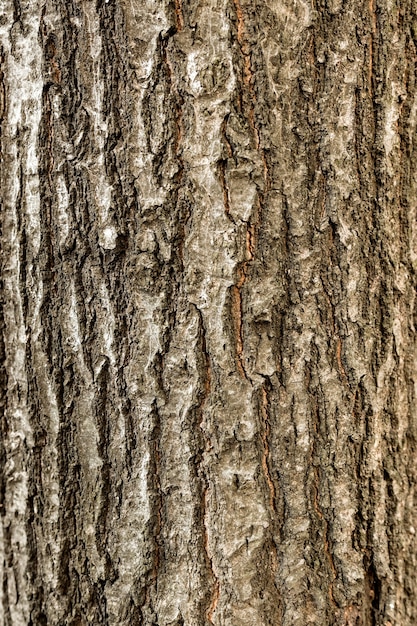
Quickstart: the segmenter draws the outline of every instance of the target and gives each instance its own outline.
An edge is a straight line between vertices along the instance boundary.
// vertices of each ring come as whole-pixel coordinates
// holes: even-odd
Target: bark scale
[[[417,13],[411,0],[261,0],[97,0],[2,0],[1,5],[1,331],[0,546],[0,625],[172,625],[254,626],[273,625],[411,626],[416,623],[416,377],[415,294],[417,261],[416,90]]]

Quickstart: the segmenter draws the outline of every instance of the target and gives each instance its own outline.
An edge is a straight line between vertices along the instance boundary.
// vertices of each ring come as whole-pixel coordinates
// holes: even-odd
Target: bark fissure
[[[212,589],[208,599],[208,605],[205,607],[204,614],[210,624],[213,624],[213,615],[216,610],[218,601],[220,594],[220,583],[214,569],[212,549],[210,546],[210,525],[208,515],[208,500],[210,492],[210,483],[207,469],[205,465],[213,447],[205,422],[205,408],[210,398],[212,386],[212,378],[210,358],[207,348],[206,335],[203,318],[201,311],[196,307],[198,315],[201,340],[201,353],[203,362],[202,373],[202,389],[199,403],[195,410],[198,417],[198,427],[201,432],[204,447],[200,452],[197,467],[197,475],[202,483],[202,487],[200,495],[201,509],[201,518],[203,530],[203,543],[205,558],[212,580]]]

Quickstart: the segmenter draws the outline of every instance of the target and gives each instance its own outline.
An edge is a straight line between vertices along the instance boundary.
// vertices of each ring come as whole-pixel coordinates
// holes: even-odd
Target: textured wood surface
[[[417,14],[413,0],[51,0],[4,0],[0,1],[1,226],[1,286],[0,579],[0,626],[307,626],[412,626],[417,623],[416,306],[417,235],[416,72]]]

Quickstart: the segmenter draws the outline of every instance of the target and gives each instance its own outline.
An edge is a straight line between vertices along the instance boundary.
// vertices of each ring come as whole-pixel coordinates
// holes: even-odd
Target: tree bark
[[[416,81],[417,11],[412,0],[35,0],[2,0],[0,25],[1,81],[1,347],[2,352],[0,470],[0,625],[289,626],[411,626],[417,624],[416,460],[417,381],[416,316],[417,222]]]

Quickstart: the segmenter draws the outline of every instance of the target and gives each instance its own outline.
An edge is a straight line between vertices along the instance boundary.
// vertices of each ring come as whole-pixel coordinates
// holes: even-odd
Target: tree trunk
[[[1,0],[1,131],[2,343],[0,474],[0,626],[263,626],[414,626],[417,622],[416,380],[417,160],[417,13],[413,0],[25,0]]]

